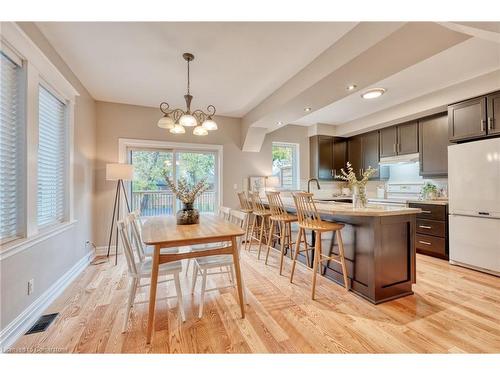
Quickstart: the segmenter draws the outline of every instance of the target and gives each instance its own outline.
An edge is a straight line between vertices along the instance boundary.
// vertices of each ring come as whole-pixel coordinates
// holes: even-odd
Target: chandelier
[[[164,115],[158,122],[158,127],[167,129],[174,134],[183,134],[186,132],[185,127],[194,127],[192,134],[202,136],[207,135],[208,131],[217,130],[217,125],[213,118],[216,112],[216,107],[210,104],[207,108],[207,112],[198,109],[191,112],[191,102],[193,97],[190,93],[190,62],[194,60],[194,55],[190,53],[185,53],[181,56],[187,61],[187,94],[184,96],[187,110],[183,110],[179,108],[170,110],[170,105],[166,102],[162,102],[160,105],[160,110]]]

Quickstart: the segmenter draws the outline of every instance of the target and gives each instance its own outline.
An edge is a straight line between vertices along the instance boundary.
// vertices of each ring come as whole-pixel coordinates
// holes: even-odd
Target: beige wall
[[[241,190],[245,179],[251,175],[271,175],[271,144],[274,140],[279,141],[300,143],[300,173],[302,178],[307,178],[309,171],[309,164],[308,160],[309,148],[307,133],[307,128],[298,126],[287,126],[267,135],[260,153],[246,153],[241,151],[240,141],[241,131],[241,119],[225,117],[215,117],[220,129],[206,136],[202,137],[192,135],[190,129],[184,135],[174,135],[163,129],[158,128],[156,124],[161,114],[157,108],[145,107],[104,102],[97,102],[97,154],[95,204],[98,208],[94,224],[96,239],[96,245],[101,246],[107,245],[107,238],[112,212],[115,184],[111,182],[105,181],[105,164],[118,161],[118,138],[171,141],[176,142],[216,144],[223,146],[223,205],[234,207],[238,206],[236,192]]]
[[[33,23],[19,23],[24,32],[28,35],[80,94],[76,100],[75,109],[74,146],[74,217],[77,221],[73,227],[52,237],[13,255],[1,260],[1,313],[0,328],[3,329],[91,250],[84,245],[87,240],[93,241],[92,225],[93,209],[92,199],[93,195],[96,122],[95,102],[85,88]],[[27,295],[27,282],[31,279],[35,280],[34,293]]]

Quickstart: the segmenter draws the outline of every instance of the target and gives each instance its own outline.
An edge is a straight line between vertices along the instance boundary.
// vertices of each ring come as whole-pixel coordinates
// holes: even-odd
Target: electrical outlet
[[[34,292],[34,279],[30,279],[28,282],[27,294],[30,295]]]

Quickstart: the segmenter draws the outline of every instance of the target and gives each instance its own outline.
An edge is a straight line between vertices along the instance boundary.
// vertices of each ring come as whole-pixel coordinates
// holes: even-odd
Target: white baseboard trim
[[[94,256],[93,252],[89,252],[80,260],[48,289],[29,306],[16,318],[5,327],[0,333],[0,350],[4,352],[17,341],[17,339],[21,336],[28,330],[50,305],[67,287],[88,265]]]
[[[99,246],[95,248],[95,256],[106,256],[107,254],[107,246]],[[110,257],[113,257],[115,253],[115,246],[112,246],[111,245],[109,255],[110,253]],[[118,254],[121,254],[122,252],[120,248],[118,250]]]

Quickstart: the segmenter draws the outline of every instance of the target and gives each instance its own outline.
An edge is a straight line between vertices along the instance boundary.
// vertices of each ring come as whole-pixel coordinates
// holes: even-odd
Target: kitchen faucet
[[[307,192],[310,193],[310,183],[313,181],[315,181],[317,186],[318,191],[320,188],[321,190],[319,182],[316,178],[311,178],[308,180],[307,187],[308,185]]]

